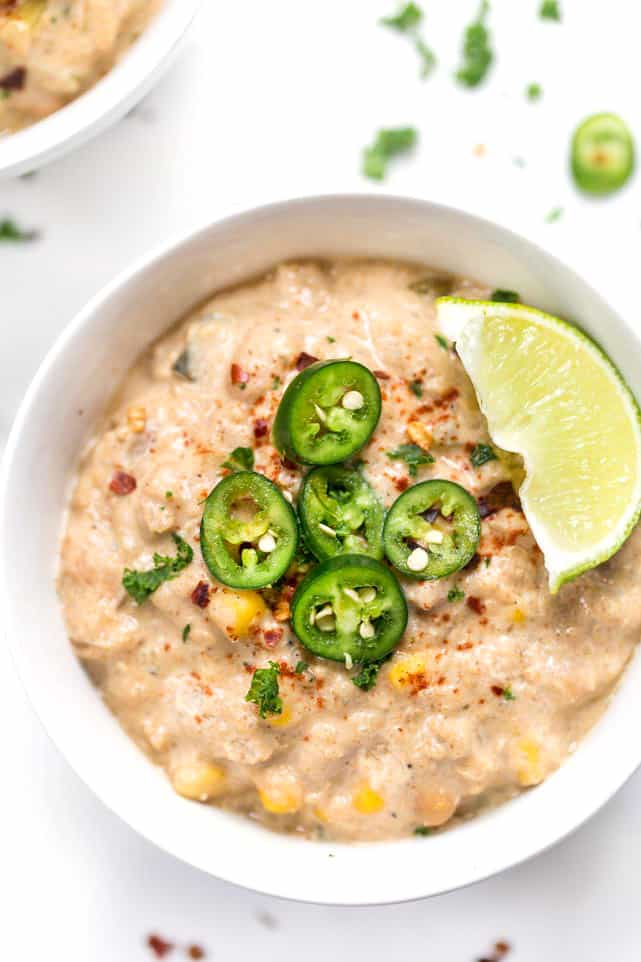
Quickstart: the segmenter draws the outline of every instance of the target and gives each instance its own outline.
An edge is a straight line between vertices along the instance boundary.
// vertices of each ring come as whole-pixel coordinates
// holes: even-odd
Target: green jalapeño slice
[[[605,195],[620,189],[626,182],[633,171],[635,160],[635,150],[633,138],[627,126],[618,115],[607,113],[601,113],[589,117],[579,125],[573,136],[571,152],[571,164],[573,177],[578,187],[584,191],[592,194]]]
[[[349,667],[355,664],[380,660],[392,651],[403,635],[407,622],[407,606],[403,592],[394,574],[380,562],[364,555],[340,555],[321,563],[306,576],[298,587],[292,601],[292,627],[299,641],[316,656],[343,662]]]
[[[442,578],[465,566],[475,554],[480,536],[480,518],[476,500],[460,485],[444,480],[433,479],[416,485],[410,488],[395,501],[387,516],[384,528],[384,545],[387,558],[400,572],[409,577],[427,580]]]
[[[384,509],[373,490],[358,470],[337,466],[326,466],[313,469],[305,478],[299,501],[299,512],[307,546],[320,561],[341,554],[365,554],[380,560],[384,556],[382,536],[384,516]]]
[[[366,444],[375,429],[381,415],[381,395],[377,380],[371,372],[361,364],[348,360],[332,360],[313,364],[301,371],[287,387],[275,417],[273,432],[274,444],[283,455],[291,460],[306,464],[320,465],[335,464],[349,458]]]
[[[200,541],[203,558],[211,574],[219,581],[228,586],[239,589],[253,589],[265,587],[277,581],[286,571],[296,551],[298,536],[297,522],[293,510],[275,485],[262,475],[249,471],[239,471],[223,479],[211,492],[206,500],[201,524]]]

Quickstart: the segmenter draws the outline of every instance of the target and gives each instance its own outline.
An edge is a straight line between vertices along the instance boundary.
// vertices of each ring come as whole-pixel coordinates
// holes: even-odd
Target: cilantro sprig
[[[472,450],[470,456],[470,461],[473,467],[477,468],[493,460],[498,460],[497,456],[493,448],[489,445],[482,443],[478,443]]]
[[[425,451],[417,445],[412,443],[407,443],[401,445],[393,451],[387,452],[387,457],[394,460],[401,460],[405,462],[411,477],[416,477],[419,467],[425,465],[434,463],[434,458],[430,453]]]
[[[485,78],[492,64],[494,56],[490,41],[490,34],[486,24],[486,18],[490,8],[488,0],[482,0],[476,19],[466,27],[463,38],[462,63],[455,75],[456,80],[462,85],[471,88],[478,86]]]
[[[281,670],[277,662],[269,661],[269,667],[255,670],[250,687],[245,697],[245,701],[255,703],[258,707],[260,718],[266,718],[268,714],[282,714],[282,700],[279,694],[279,686],[278,677]]]
[[[193,551],[190,545],[176,533],[172,533],[172,537],[177,548],[177,553],[175,557],[164,556],[157,553],[153,555],[153,569],[142,571],[138,571],[126,568],[123,574],[122,585],[134,601],[139,605],[143,604],[164,582],[175,578],[193,561]]]
[[[377,662],[372,662],[362,666],[358,674],[352,677],[352,681],[355,686],[364,691],[370,691],[376,684],[382,661]]]
[[[248,447],[237,447],[231,453],[228,459],[224,462],[222,466],[232,471],[248,470],[252,470],[254,466],[254,453],[252,449]]]
[[[39,232],[35,230],[25,230],[19,227],[13,219],[9,218],[0,219],[0,242],[15,242],[19,243],[32,242],[38,238]]]
[[[412,150],[418,140],[418,135],[416,129],[412,127],[403,127],[401,128],[388,128],[379,130],[372,144],[365,149],[363,155],[363,174],[370,179],[381,181],[385,178],[390,160],[394,157]]]
[[[379,22],[381,26],[390,28],[409,37],[412,41],[421,64],[420,76],[424,80],[430,75],[437,63],[436,55],[419,34],[418,29],[423,19],[423,10],[416,4],[410,1],[400,8],[396,14],[382,18]]]

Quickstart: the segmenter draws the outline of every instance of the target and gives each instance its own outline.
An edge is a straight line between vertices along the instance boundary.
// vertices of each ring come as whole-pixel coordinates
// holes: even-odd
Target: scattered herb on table
[[[526,96],[529,101],[534,102],[540,100],[542,96],[543,92],[541,85],[537,83],[531,83],[526,87],[525,92]]]
[[[154,553],[153,558],[154,568],[146,571],[138,571],[126,568],[122,580],[122,585],[137,604],[141,604],[166,581],[174,579],[190,564],[193,558],[193,551],[190,545],[176,533],[172,533],[172,538],[177,547],[177,554],[174,558]]]
[[[401,445],[396,449],[387,453],[388,458],[395,460],[401,460],[405,462],[411,477],[416,477],[419,466],[435,463],[432,455],[422,449],[417,444],[407,443]]]
[[[421,65],[420,75],[422,79],[427,79],[437,65],[437,58],[432,48],[428,46],[422,38],[417,37],[414,43],[416,51],[420,59]]]
[[[490,296],[490,300],[494,302],[505,303],[520,303],[520,296],[517,292],[506,289],[495,289]]]
[[[546,216],[544,221],[547,223],[553,223],[558,221],[563,216],[564,210],[560,207],[553,208]]]
[[[423,17],[423,10],[416,4],[410,1],[398,10],[397,14],[382,18],[379,21],[381,25],[395,29],[401,32],[406,32],[412,30],[419,25]]]
[[[254,463],[254,453],[252,449],[248,447],[238,447],[233,450],[228,459],[224,462],[222,466],[232,471],[247,470],[252,470]]]
[[[435,334],[435,340],[443,350],[449,350],[449,344],[447,340],[443,335],[439,334]]]
[[[478,443],[472,450],[470,456],[470,461],[473,467],[477,468],[493,460],[497,460],[497,456],[493,448],[489,445],[482,443]]]
[[[561,21],[561,11],[559,5],[558,0],[543,0],[539,9],[539,18],[544,19],[553,20],[559,22]]]
[[[281,670],[277,662],[269,661],[269,668],[257,669],[254,673],[250,687],[244,699],[248,702],[253,702],[258,706],[260,718],[266,718],[267,714],[282,714],[282,700],[279,694],[278,676]]]
[[[465,597],[465,593],[459,586],[455,586],[448,591],[447,600],[451,603],[456,602],[461,600]]]
[[[418,398],[423,398],[423,385],[421,380],[416,379],[410,382],[409,387],[410,391]]]
[[[394,157],[410,151],[416,145],[418,138],[417,129],[411,127],[391,128],[379,130],[373,143],[363,151],[363,174],[367,177],[374,180],[383,180],[386,175],[389,162]]]
[[[353,684],[364,691],[370,691],[376,684],[382,661],[370,663],[362,666],[358,674],[352,678]]]
[[[5,218],[0,221],[0,242],[15,242],[20,243],[31,242],[35,240],[39,237],[39,232],[35,230],[24,230],[17,225],[15,221],[9,218]]]
[[[485,78],[493,61],[494,56],[490,43],[490,36],[485,21],[490,8],[487,0],[482,0],[476,19],[466,27],[463,40],[463,62],[455,74],[456,80],[462,85],[472,88],[478,86]]]

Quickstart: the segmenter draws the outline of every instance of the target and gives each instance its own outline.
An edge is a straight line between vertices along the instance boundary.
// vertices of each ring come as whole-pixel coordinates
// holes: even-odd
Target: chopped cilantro
[[[173,497],[173,492],[170,490],[169,490],[165,492],[165,497],[167,500],[171,500]]]
[[[335,343],[336,339],[333,337],[328,335],[327,338],[326,338],[329,343]]]
[[[497,456],[493,448],[489,445],[483,443],[479,443],[472,449],[470,456],[470,461],[473,467],[477,468],[493,460],[497,460]]]
[[[191,630],[191,626],[190,624],[186,624],[183,629],[182,632],[182,640],[184,644],[187,640]]]
[[[503,691],[503,698],[507,701],[511,701],[516,699],[516,697],[512,691],[511,686],[507,686]]]
[[[39,236],[38,231],[32,230],[24,231],[12,219],[6,218],[0,221],[0,242],[27,242],[34,241]]]
[[[488,567],[491,565],[492,560],[491,556],[486,556],[484,559],[485,566]]]
[[[449,344],[447,340],[443,335],[439,334],[435,334],[435,339],[441,348],[445,350],[449,350]]]
[[[463,43],[463,63],[454,75],[460,84],[471,88],[478,86],[484,79],[493,61],[493,53],[490,43],[490,35],[485,23],[485,18],[490,10],[488,0],[482,0],[476,19],[465,28]]]
[[[542,19],[547,19],[561,22],[561,11],[557,0],[542,0],[542,1],[539,11],[539,17]]]
[[[425,42],[422,38],[417,37],[414,42],[415,48],[421,63],[421,68],[420,73],[421,79],[426,79],[432,72],[436,66],[437,60],[435,53]]]
[[[541,85],[537,83],[531,83],[526,87],[525,92],[527,99],[533,102],[541,99],[543,92]]]
[[[364,691],[370,691],[376,684],[382,661],[368,663],[362,666],[358,674],[352,677],[352,682],[359,688]]]
[[[409,385],[410,390],[416,397],[421,398],[423,397],[423,385],[421,380],[417,379],[411,381]]]
[[[273,376],[272,383],[272,390],[278,390],[281,384],[281,378],[278,376]]]
[[[513,303],[520,303],[520,297],[517,292],[505,289],[495,289],[490,296],[490,300],[494,302]]]
[[[279,664],[270,660],[268,668],[259,669],[254,672],[249,690],[245,697],[245,701],[254,703],[258,706],[260,718],[266,718],[267,714],[282,714],[282,700],[279,694],[278,676],[280,672]]]
[[[465,596],[464,592],[459,586],[455,586],[448,591],[447,600],[452,603],[462,600]]]
[[[296,674],[301,674],[305,672],[309,668],[309,664],[303,660],[297,662],[294,670]]]
[[[435,463],[431,454],[421,449],[417,444],[407,443],[401,445],[396,449],[387,453],[388,458],[396,460],[401,460],[405,462],[411,477],[416,477],[419,466]]]
[[[396,14],[386,17],[380,19],[380,24],[402,32],[410,31],[417,27],[421,21],[423,16],[423,11],[416,3],[409,2],[399,9]]]
[[[232,452],[228,460],[224,462],[222,466],[232,471],[247,470],[252,470],[254,463],[254,453],[252,449],[247,447],[237,447]]]
[[[430,826],[417,826],[414,830],[414,834],[418,836],[428,836],[432,834],[433,830]]]
[[[379,130],[373,143],[364,150],[363,157],[363,174],[367,177],[374,180],[383,180],[387,172],[388,163],[392,157],[410,151],[416,144],[418,137],[416,129],[411,127],[391,128]]]
[[[554,208],[546,215],[545,220],[546,223],[553,223],[557,221],[562,217],[563,213],[563,208],[559,207]]]
[[[123,574],[122,585],[137,604],[141,604],[166,581],[171,580],[179,575],[183,569],[189,565],[193,558],[193,549],[176,533],[172,533],[172,537],[177,547],[176,558],[169,557],[154,553],[153,558],[154,568],[146,571],[137,571],[126,568]]]

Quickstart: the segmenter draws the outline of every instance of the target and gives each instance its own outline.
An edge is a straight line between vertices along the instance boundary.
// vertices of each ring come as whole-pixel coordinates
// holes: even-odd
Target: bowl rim
[[[247,871],[215,871],[204,857],[186,853],[171,839],[148,827],[146,822],[109,797],[73,761],[51,733],[46,711],[36,700],[28,682],[28,659],[23,660],[18,642],[9,629],[19,623],[17,601],[15,607],[9,590],[4,544],[5,521],[10,509],[9,491],[12,468],[31,409],[50,371],[65,353],[69,345],[111,299],[145,271],[178,254],[182,248],[206,236],[210,231],[232,229],[262,218],[286,214],[293,209],[327,205],[335,207],[337,215],[343,204],[420,210],[425,216],[436,213],[471,223],[481,231],[500,233],[504,239],[523,244],[544,263],[555,263],[599,304],[608,307],[599,293],[564,262],[529,239],[500,224],[453,206],[395,195],[329,193],[286,200],[260,206],[219,219],[209,219],[201,227],[180,232],[142,256],[103,287],[63,329],[40,364],[26,392],[13,423],[0,468],[0,563],[0,609],[3,613],[3,633],[16,670],[36,714],[52,741],[79,777],[111,812],[157,847],[215,877],[252,891],[297,901],[331,905],[368,905],[391,904],[429,897],[469,886],[522,863],[545,851],[578,829],[604,806],[641,765],[641,746],[628,745],[613,762],[614,776],[590,781],[590,798],[580,797],[570,816],[558,817],[553,828],[541,832],[541,827],[518,839],[516,847],[497,856],[489,846],[451,883],[432,888],[400,886],[402,894],[394,890],[396,881],[390,878],[385,895],[363,898],[356,893],[332,899],[325,879],[317,885],[308,879],[293,879],[288,883],[252,882]],[[316,854],[361,859],[364,865],[375,864],[393,849],[410,851],[426,844],[422,839],[368,843],[314,843],[276,834],[279,846],[284,850],[298,845],[309,865],[320,864]],[[522,811],[529,798],[541,797],[551,783],[572,778],[570,770],[577,758],[571,755],[536,791],[540,794],[526,792],[453,830],[463,834],[472,826],[487,823],[489,833],[506,809]],[[632,327],[609,307],[627,335],[639,344],[640,338]],[[243,818],[248,839],[259,829]],[[435,836],[429,843],[441,846],[451,833]],[[582,745],[593,737],[594,728],[582,740]],[[614,702],[605,710],[606,717],[613,712]],[[632,672],[632,664],[627,664],[624,676]],[[239,819],[225,812],[226,819]],[[141,754],[143,764],[152,764]],[[639,657],[632,659],[638,667]]]
[[[42,167],[78,147],[100,133],[134,107],[158,80],[177,53],[186,33],[204,0],[163,0],[163,4],[138,38],[115,65],[88,90],[52,114],[17,132],[0,138],[0,178],[20,175]]]

